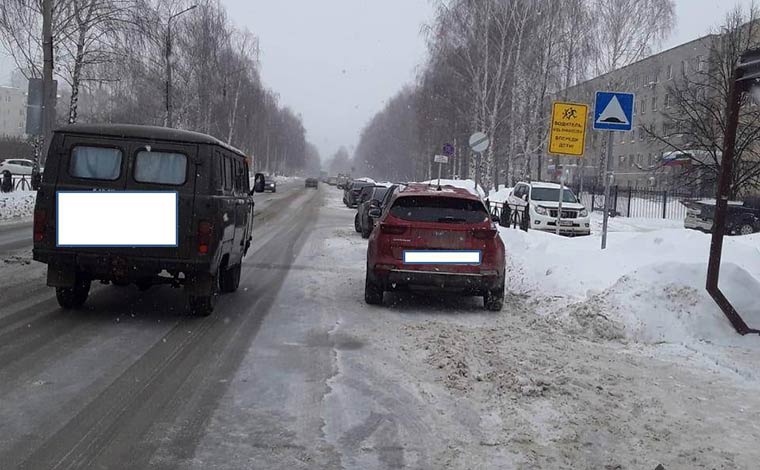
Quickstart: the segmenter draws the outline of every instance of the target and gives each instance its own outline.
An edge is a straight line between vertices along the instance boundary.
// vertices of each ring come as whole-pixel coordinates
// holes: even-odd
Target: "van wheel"
[[[491,311],[501,311],[503,306],[504,294],[504,284],[502,283],[501,287],[493,290],[487,290],[484,294],[484,309]]]
[[[741,226],[739,231],[740,235],[748,235],[753,234],[755,230],[753,226],[749,224],[745,224]]]
[[[354,224],[356,233],[357,232],[361,232],[361,228],[359,222],[359,215],[357,211],[357,214],[355,216]]]
[[[370,305],[381,305],[383,301],[384,290],[378,285],[370,279],[368,275],[367,275],[365,283],[365,302]]]
[[[201,296],[189,296],[189,303],[190,311],[193,315],[205,317],[210,315],[213,311],[215,307],[219,293],[219,277],[217,274],[212,280],[212,288],[210,294]]]
[[[221,292],[228,293],[235,292],[238,288],[240,281],[240,277],[241,273],[242,263],[238,263],[238,264],[222,271],[220,278],[220,284]]]
[[[56,287],[56,298],[61,308],[68,309],[72,309],[80,307],[85,303],[88,297],[91,284],[90,279],[83,279],[78,276],[74,286],[69,288],[65,287]]]

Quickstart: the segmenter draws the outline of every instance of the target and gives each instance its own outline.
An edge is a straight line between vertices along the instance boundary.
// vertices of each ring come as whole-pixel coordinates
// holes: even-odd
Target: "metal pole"
[[[440,189],[441,185],[440,181],[441,179],[441,175],[442,163],[438,163],[439,170],[438,173],[438,186]]]
[[[557,217],[556,226],[556,235],[560,236],[560,229],[562,216],[563,198],[564,186],[566,177],[563,170],[560,179],[560,184],[559,197]],[[556,161],[559,162],[559,156]]]
[[[602,237],[601,246],[602,250],[606,249],[607,243],[608,222],[610,206],[610,187],[613,177],[613,131],[608,131],[606,167],[605,188],[605,194]]]
[[[173,128],[172,110],[171,105],[171,91],[172,79],[171,58],[170,60],[171,52],[171,21],[175,17],[171,16],[167,24],[166,41],[165,53],[166,69],[165,100],[166,112],[166,127]]]
[[[739,117],[740,100],[743,91],[736,82],[738,75],[736,69],[730,79],[727,109],[727,119],[720,170],[716,201],[708,266],[706,288],[708,292],[724,313],[738,333],[744,335],[748,333],[760,333],[758,330],[750,329],[719,288],[718,284],[724,235],[725,234],[727,209],[731,190],[731,182],[735,149],[734,149]]]

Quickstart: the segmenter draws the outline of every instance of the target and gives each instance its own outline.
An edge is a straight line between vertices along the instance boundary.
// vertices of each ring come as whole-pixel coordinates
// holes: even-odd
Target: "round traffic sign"
[[[453,145],[449,143],[445,143],[447,144],[444,144],[442,149],[443,153],[443,155],[449,156],[453,156],[455,152],[455,149]]]
[[[482,132],[476,132],[470,136],[469,141],[469,145],[472,150],[477,153],[481,153],[488,149],[490,142],[486,134]]]

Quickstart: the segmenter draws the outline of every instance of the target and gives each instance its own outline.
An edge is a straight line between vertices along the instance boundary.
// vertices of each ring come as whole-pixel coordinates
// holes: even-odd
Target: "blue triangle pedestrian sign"
[[[596,92],[595,108],[593,124],[593,129],[598,130],[627,131],[631,131],[633,126],[633,109],[635,100],[635,96],[631,93],[613,92],[603,92]]]

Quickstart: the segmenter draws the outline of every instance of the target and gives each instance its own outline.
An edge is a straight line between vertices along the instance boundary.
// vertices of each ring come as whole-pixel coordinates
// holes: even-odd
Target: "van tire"
[[[56,287],[56,296],[59,306],[65,309],[72,309],[80,307],[85,303],[88,297],[91,284],[91,280],[81,278],[78,276],[73,287]]]
[[[220,290],[220,277],[218,272],[217,275],[212,278],[212,287],[211,291],[208,295],[196,296],[189,296],[189,303],[190,313],[196,316],[206,317],[212,313],[216,305]]]
[[[242,263],[238,263],[238,264],[222,271],[220,278],[220,286],[221,292],[225,293],[229,293],[234,292],[238,289],[240,281]]]
[[[358,211],[356,215],[355,214],[354,227],[356,232],[361,232],[361,227],[359,221],[359,216]]]

